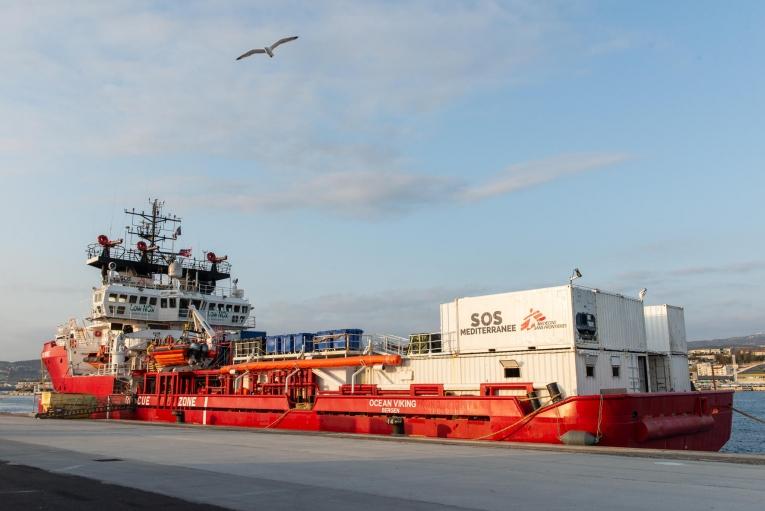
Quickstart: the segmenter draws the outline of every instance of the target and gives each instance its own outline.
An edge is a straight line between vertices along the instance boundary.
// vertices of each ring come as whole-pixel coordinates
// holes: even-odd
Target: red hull
[[[396,414],[404,419],[404,434],[425,437],[562,444],[561,436],[570,431],[586,432],[600,436],[599,445],[610,446],[684,450],[718,451],[728,441],[731,431],[732,391],[683,393],[607,395],[601,400],[600,396],[576,396],[547,407],[537,413],[524,415],[517,401],[511,397],[424,397],[391,399],[411,402],[413,406]],[[388,435],[394,432],[387,419],[369,396],[317,396],[312,410],[292,409],[286,396],[142,395],[137,396],[138,405],[134,411],[113,411],[109,417],[150,421],[175,422],[180,419],[191,424]],[[112,395],[111,404],[120,404],[130,400],[126,395]],[[465,412],[479,415],[464,416]]]
[[[582,431],[597,435],[601,396],[576,396],[547,407],[534,415],[524,416],[516,400],[509,397],[417,397],[415,406],[396,414],[404,418],[405,434],[415,436],[560,444],[562,435],[569,431]],[[171,396],[141,395],[133,418],[149,421],[176,421],[180,414],[187,423],[200,424],[387,435],[392,433],[392,426],[387,423],[387,417],[370,405],[370,396],[318,396],[312,410],[290,409],[286,396]],[[604,396],[600,418],[600,445],[610,446],[718,451],[730,437],[732,392],[707,392],[702,393],[632,394]],[[478,415],[466,418],[465,413]]]

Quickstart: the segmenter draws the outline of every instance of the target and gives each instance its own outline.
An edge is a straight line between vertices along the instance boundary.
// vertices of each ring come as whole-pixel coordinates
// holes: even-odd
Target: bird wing
[[[286,37],[279,40],[274,43],[269,47],[272,51],[276,49],[279,45],[298,39],[298,36],[292,36],[290,37]]]
[[[262,53],[266,53],[265,49],[261,48],[256,48],[258,49],[253,49],[249,51],[248,51],[236,58],[236,60],[240,60],[254,54]]]

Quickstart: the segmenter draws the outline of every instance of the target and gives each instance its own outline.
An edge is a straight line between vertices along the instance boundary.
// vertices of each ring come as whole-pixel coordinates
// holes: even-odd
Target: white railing
[[[406,355],[408,350],[409,340],[405,338],[393,335],[383,334],[371,334],[362,336],[362,345],[365,349],[370,351],[394,354],[402,355]]]
[[[191,293],[201,294],[205,296],[212,296],[222,298],[229,298],[234,297],[232,294],[240,288],[232,286],[226,286],[201,284],[195,281],[189,282],[183,280],[179,280],[172,282],[159,282],[145,278],[139,278],[112,273],[108,279],[108,284],[113,284],[140,289],[150,289],[170,291],[175,290]]]

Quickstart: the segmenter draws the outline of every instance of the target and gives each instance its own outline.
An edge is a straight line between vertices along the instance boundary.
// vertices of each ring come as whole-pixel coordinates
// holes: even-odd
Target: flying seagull
[[[290,37],[282,38],[271,45],[264,48],[259,48],[248,51],[235,59],[240,60],[244,58],[248,57],[254,54],[263,53],[268,54],[269,57],[273,58],[274,54],[274,50],[280,45],[294,40],[298,39],[298,36],[292,36]]]

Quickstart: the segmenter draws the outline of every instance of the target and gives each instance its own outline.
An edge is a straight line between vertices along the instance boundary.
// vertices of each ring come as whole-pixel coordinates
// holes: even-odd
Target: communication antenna
[[[570,285],[574,283],[572,282],[577,279],[582,277],[582,274],[579,268],[574,268],[572,274],[569,279],[570,283]]]

